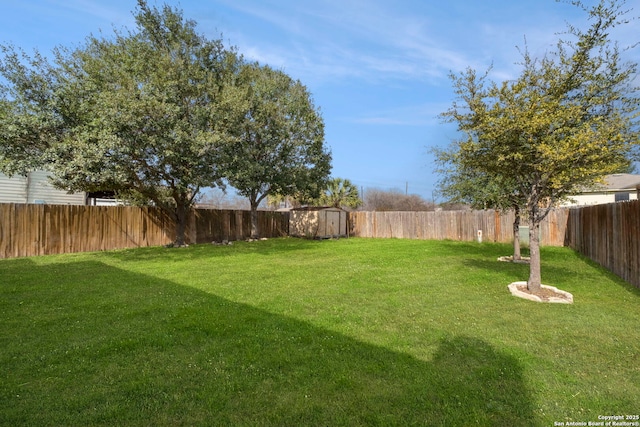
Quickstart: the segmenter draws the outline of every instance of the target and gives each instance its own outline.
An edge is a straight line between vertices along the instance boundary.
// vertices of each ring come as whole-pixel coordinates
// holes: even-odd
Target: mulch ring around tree
[[[517,282],[511,283],[508,288],[513,296],[538,302],[556,303],[573,304],[573,295],[570,293],[551,286],[541,285],[541,289],[540,292],[534,293],[527,289],[527,282],[523,281],[524,282]]]

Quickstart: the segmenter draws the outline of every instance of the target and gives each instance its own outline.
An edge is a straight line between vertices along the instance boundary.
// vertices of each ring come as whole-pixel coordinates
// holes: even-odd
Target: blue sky
[[[518,74],[519,47],[526,45],[537,57],[552,49],[567,21],[584,27],[585,17],[576,7],[551,0],[449,0],[443,1],[403,0],[170,0],[157,2],[149,0],[150,5],[172,4],[183,10],[186,17],[196,21],[200,32],[213,40],[221,35],[227,45],[234,45],[246,57],[283,70],[308,87],[325,120],[326,139],[333,156],[333,176],[351,179],[359,188],[401,189],[431,199],[437,182],[429,147],[447,145],[456,135],[455,126],[441,123],[437,116],[449,107],[454,98],[449,72],[457,73],[469,66],[481,72],[493,65],[491,77],[501,82]],[[135,28],[132,13],[136,6],[136,0],[26,0],[4,4],[0,20],[0,43],[11,43],[30,52],[35,47],[46,55],[57,45],[70,47],[81,44],[85,36],[102,32],[109,36],[115,28]],[[640,22],[634,21],[614,35],[623,46],[640,40]],[[640,0],[630,0],[626,4],[640,16]],[[630,55],[637,62],[639,57],[636,48]]]

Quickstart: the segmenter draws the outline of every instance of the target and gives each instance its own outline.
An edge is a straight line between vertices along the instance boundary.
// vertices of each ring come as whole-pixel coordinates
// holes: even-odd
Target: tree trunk
[[[251,239],[255,239],[259,238],[258,219],[258,207],[259,203],[253,198],[250,199],[251,212],[250,217],[251,215]]]
[[[541,291],[541,267],[540,250],[539,233],[540,225],[536,218],[538,216],[533,212],[531,212],[528,219],[529,231],[530,261],[530,275],[527,284],[527,288],[530,292],[537,293]]]
[[[514,206],[514,212],[515,216],[513,226],[513,260],[521,260],[520,238],[519,234],[519,230],[521,221],[520,209],[518,206]]]
[[[175,209],[176,223],[176,236],[174,246],[180,247],[185,245],[186,226],[187,218],[187,206],[183,203],[179,203],[178,201],[177,205]]]

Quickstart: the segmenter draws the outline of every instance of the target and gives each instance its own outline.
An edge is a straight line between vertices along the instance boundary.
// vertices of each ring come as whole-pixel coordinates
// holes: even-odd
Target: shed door
[[[326,236],[336,236],[340,235],[340,212],[332,211],[325,211],[326,215]]]

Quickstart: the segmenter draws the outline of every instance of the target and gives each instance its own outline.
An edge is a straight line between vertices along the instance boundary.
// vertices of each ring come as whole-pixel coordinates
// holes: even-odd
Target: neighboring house
[[[640,191],[640,175],[634,174],[614,174],[606,176],[604,185],[585,190],[581,193],[573,196],[561,205],[564,206],[579,206],[614,203],[620,201],[639,200],[638,194]]]
[[[49,176],[48,172],[42,171],[29,172],[26,177],[17,175],[10,178],[0,172],[0,203],[18,203],[72,205],[86,205],[86,193],[69,193],[63,190],[59,190],[54,188],[49,181]]]

